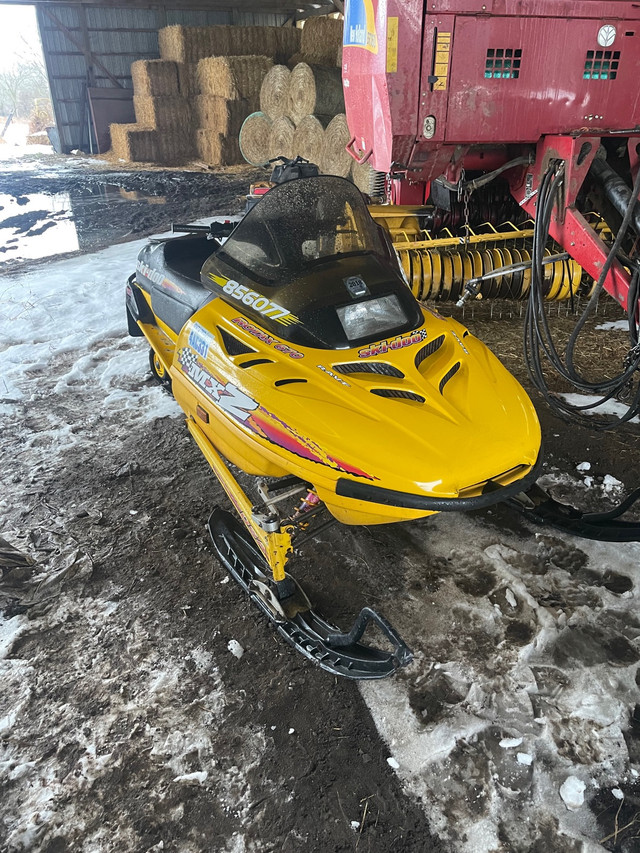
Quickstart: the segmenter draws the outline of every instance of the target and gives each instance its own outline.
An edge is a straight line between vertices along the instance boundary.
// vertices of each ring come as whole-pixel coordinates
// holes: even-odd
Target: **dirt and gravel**
[[[16,569],[5,565],[0,583],[0,850],[51,853],[147,853],[151,851],[242,853],[325,851],[434,853],[499,850],[503,853],[635,853],[640,822],[640,692],[640,626],[633,605],[640,574],[636,546],[619,546],[618,552],[532,528],[507,509],[381,527],[328,529],[300,559],[295,572],[321,611],[345,627],[365,602],[389,616],[416,652],[416,664],[394,680],[365,688],[328,676],[285,645],[229,579],[213,555],[203,528],[213,505],[228,503],[168,396],[152,385],[143,341],[126,338],[110,334],[85,351],[70,346],[50,360],[33,360],[20,399],[0,398],[1,535],[36,562]],[[640,483],[639,426],[604,435],[558,421],[530,386],[519,352],[521,322],[517,305],[500,312],[482,306],[460,318],[497,353],[531,393],[541,417],[550,477],[561,494],[595,507],[611,501],[607,476],[630,490]],[[558,795],[562,782],[575,776],[594,779],[581,812],[570,812]],[[602,359],[603,335],[593,324],[588,334],[594,366]],[[625,348],[619,332],[606,336],[607,346]],[[576,467],[587,460],[590,481],[576,477]],[[621,315],[613,304],[600,319],[615,320]]]

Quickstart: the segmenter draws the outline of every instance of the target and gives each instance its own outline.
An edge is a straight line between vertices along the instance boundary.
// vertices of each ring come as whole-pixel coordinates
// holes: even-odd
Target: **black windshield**
[[[290,181],[274,188],[255,206],[239,224],[217,255],[222,259],[242,266],[263,279],[265,284],[278,285],[292,277],[298,277],[318,262],[339,256],[361,252],[385,253],[379,234],[360,193],[354,185],[340,178],[325,177]]]
[[[238,225],[225,243],[203,266],[201,276],[203,283],[244,314],[259,322],[261,326],[293,343],[324,348],[344,348],[418,328],[423,323],[420,309],[402,278],[396,257],[384,232],[375,224],[358,189],[346,180],[331,175],[294,180],[272,188]]]

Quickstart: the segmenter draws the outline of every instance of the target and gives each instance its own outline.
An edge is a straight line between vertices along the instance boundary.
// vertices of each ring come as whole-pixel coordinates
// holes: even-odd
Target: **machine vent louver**
[[[246,354],[255,353],[256,350],[248,346],[222,328],[218,326],[217,329],[220,334],[224,346],[226,351],[229,356],[236,356]]]
[[[445,335],[441,335],[434,339],[421,348],[415,357],[415,363],[416,369],[427,358],[437,352],[443,344],[445,339]]]
[[[518,79],[520,70],[522,53],[522,49],[504,48],[489,48],[487,52],[485,64],[484,77],[490,79]]]
[[[404,374],[399,369],[392,365],[381,362],[352,362],[332,366],[337,373],[345,374],[364,373],[371,373],[399,378],[404,378]]]
[[[616,80],[620,56],[620,51],[598,50],[587,51],[583,75],[583,79],[592,80]]]
[[[459,370],[461,365],[460,362],[456,362],[442,378],[439,384],[439,390],[442,395],[443,390],[446,385],[453,377]]]
[[[371,393],[382,397],[404,399],[415,401],[421,403],[425,403],[425,398],[413,392],[399,389],[371,389]]]

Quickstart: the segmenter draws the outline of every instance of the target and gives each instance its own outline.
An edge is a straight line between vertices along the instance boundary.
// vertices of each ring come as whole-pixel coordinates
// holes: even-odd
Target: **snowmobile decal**
[[[179,353],[179,362],[184,373],[222,410],[241,422],[246,422],[252,411],[258,408],[259,404],[231,383],[224,383],[215,378],[199,360],[195,352],[187,348],[182,348]]]
[[[316,367],[332,378],[337,381],[345,387],[350,388],[350,384],[327,368],[320,364],[317,364]]]
[[[190,331],[188,341],[189,346],[203,358],[205,359],[208,357],[209,347],[213,345],[215,340],[212,334],[197,323],[194,323]]]
[[[367,358],[383,354],[422,342],[426,339],[427,333],[424,328],[406,335],[399,335],[390,341],[385,340],[379,343],[361,349],[358,353],[358,358]]]
[[[231,321],[236,325],[248,333],[252,335],[267,345],[273,345],[276,350],[285,354],[292,358],[297,359],[304,358],[304,354],[292,348],[288,345],[269,335],[259,328],[253,325],[241,317],[236,317]]]
[[[314,442],[303,436],[271,412],[267,410],[231,383],[224,383],[217,379],[200,361],[194,351],[188,348],[182,348],[178,354],[178,361],[185,375],[195,383],[220,409],[234,418],[257,435],[301,457],[346,473],[372,480],[377,478],[330,455]]]
[[[345,462],[330,455],[316,443],[302,436],[294,429],[275,415],[260,406],[258,411],[252,414],[248,425],[258,434],[269,441],[301,457],[337,470],[370,480],[379,479],[362,470],[354,467]]]
[[[234,280],[228,280],[209,272],[208,277],[215,283],[220,286],[225,293],[262,314],[271,318],[283,325],[289,325],[301,322],[299,318],[292,314],[285,308],[246,286]]]
[[[165,277],[164,273],[158,270],[153,269],[148,265],[141,261],[138,261],[136,267],[136,272],[139,273],[153,283],[166,289],[171,290],[177,293],[184,294],[184,290],[176,284]]]

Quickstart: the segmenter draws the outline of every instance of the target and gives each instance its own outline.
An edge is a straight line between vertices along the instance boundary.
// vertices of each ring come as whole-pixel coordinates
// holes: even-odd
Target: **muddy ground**
[[[390,754],[355,683],[332,678],[286,647],[233,584],[213,556],[203,529],[212,506],[228,503],[178,416],[148,420],[132,410],[103,411],[104,388],[76,378],[59,387],[59,376],[72,373],[74,353],[54,364],[34,368],[31,399],[18,405],[0,433],[2,534],[38,562],[30,569],[6,572],[0,586],[0,657],[8,663],[0,706],[0,735],[4,749],[0,772],[0,850],[60,853],[101,851],[268,852],[335,851],[426,853],[458,850],[465,841],[465,826],[455,827],[456,809],[450,806],[448,841],[437,839],[422,804],[405,789],[387,761]],[[456,577],[457,595],[483,599],[495,594],[493,576],[481,565],[451,565],[442,557],[425,559],[431,521],[356,530],[334,526],[302,557],[295,572],[323,613],[346,626],[364,603],[402,616],[401,602],[417,588],[437,591],[447,574]],[[516,309],[512,318],[467,311],[464,322],[490,345],[529,390],[540,414],[548,459],[558,470],[575,472],[577,464],[589,459],[596,486],[610,473],[629,488],[640,484],[639,428],[606,435],[566,425],[551,414],[531,387],[516,345],[521,324]],[[504,853],[576,853],[587,848],[565,836],[553,821],[514,837],[513,823],[501,829]],[[141,340],[104,341],[111,359],[115,351],[137,360],[135,373],[110,380],[124,395],[146,393],[152,384]],[[426,725],[463,701],[445,682],[429,692],[407,683],[413,709]],[[494,642],[475,626],[459,629],[460,650],[493,674]],[[533,537],[531,530],[506,510],[498,515],[476,514],[484,536]],[[580,552],[550,538],[547,543],[564,571],[583,569]],[[599,822],[593,842],[607,838],[615,820],[609,805],[594,799],[591,807]],[[513,619],[505,635],[514,657],[531,636],[525,619]],[[617,644],[614,666],[636,667],[636,635]],[[632,853],[635,830],[605,840],[604,849]],[[614,817],[635,826],[639,793],[628,787],[625,810]],[[449,519],[446,528],[454,563],[467,535]],[[425,623],[419,639],[422,660],[447,653],[429,646],[430,625]],[[631,720],[625,735],[635,761],[640,754],[638,725]],[[479,798],[483,782],[472,774],[462,800]],[[629,594],[629,584],[612,579],[613,595]],[[205,213],[205,196],[190,207],[191,217]],[[231,639],[245,649],[241,659],[229,652]],[[240,186],[225,184],[230,198],[239,198]],[[619,317],[614,305],[605,320]]]
[[[192,171],[181,169],[133,169],[132,165],[82,157],[63,158],[54,154],[3,161],[3,173],[0,182],[0,235],[0,270],[14,271],[25,263],[24,243],[48,232],[49,241],[40,257],[70,255],[75,250],[88,252],[121,242],[168,230],[172,224],[195,220],[203,216],[238,213],[244,208],[245,196],[252,181],[265,180],[266,174],[249,166],[226,167],[215,172],[194,166]]]

